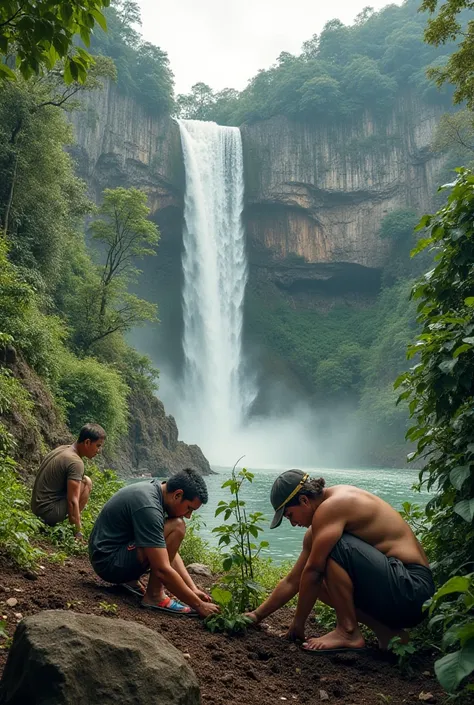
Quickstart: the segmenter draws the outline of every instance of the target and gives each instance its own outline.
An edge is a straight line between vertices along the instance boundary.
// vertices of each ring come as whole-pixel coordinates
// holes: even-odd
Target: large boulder
[[[181,653],[164,638],[153,631],[139,624],[122,620],[55,610],[42,612],[24,619],[17,627],[0,686],[0,705],[118,705],[200,705],[200,696],[198,682],[192,670]]]

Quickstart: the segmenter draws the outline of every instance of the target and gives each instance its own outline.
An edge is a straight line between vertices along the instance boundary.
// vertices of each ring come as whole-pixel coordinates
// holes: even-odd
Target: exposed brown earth
[[[0,558],[0,611],[6,618],[8,635],[12,636],[17,623],[22,617],[47,609],[72,609],[78,612],[104,615],[114,619],[115,615],[106,612],[106,604],[116,605],[116,616],[141,623],[163,635],[176,647],[185,653],[200,682],[203,705],[274,705],[278,703],[306,703],[313,705],[323,702],[345,705],[372,705],[428,702],[441,703],[446,699],[434,677],[431,654],[416,656],[411,663],[414,673],[409,676],[400,673],[393,656],[384,654],[374,647],[364,653],[324,654],[307,654],[275,634],[289,625],[292,609],[281,609],[269,622],[273,632],[252,628],[244,636],[231,638],[208,633],[199,620],[146,611],[140,607],[139,599],[117,587],[107,585],[95,576],[85,557],[68,559],[63,565],[46,563],[35,581],[28,577]],[[4,648],[0,653],[0,671],[4,666],[8,652]],[[321,632],[314,623],[309,630],[315,635]],[[6,603],[11,597],[18,601],[12,608]]]

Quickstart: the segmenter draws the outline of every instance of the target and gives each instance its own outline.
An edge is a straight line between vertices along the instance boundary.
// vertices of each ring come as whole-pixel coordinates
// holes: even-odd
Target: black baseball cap
[[[291,469],[281,474],[275,481],[272,487],[270,499],[275,512],[273,519],[270,526],[271,529],[277,528],[281,523],[287,503],[297,494],[304,484],[309,479],[309,475],[298,469]]]

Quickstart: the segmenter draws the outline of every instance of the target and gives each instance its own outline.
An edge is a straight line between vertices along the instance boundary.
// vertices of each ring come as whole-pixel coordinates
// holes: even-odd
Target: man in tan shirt
[[[92,459],[100,452],[106,437],[104,429],[97,424],[87,424],[81,428],[77,441],[71,445],[63,445],[50,452],[45,458],[39,468],[34,484],[31,505],[32,512],[48,525],[53,526],[61,522],[68,516],[76,538],[80,541],[83,537],[81,529],[81,513],[88,501],[92,486],[92,480],[84,474],[84,464],[82,458]]]

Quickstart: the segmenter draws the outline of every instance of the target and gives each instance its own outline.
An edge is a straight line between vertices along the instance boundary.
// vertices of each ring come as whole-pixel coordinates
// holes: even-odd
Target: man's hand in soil
[[[202,601],[196,608],[197,611],[202,618],[206,618],[220,612],[219,606],[211,602],[206,602]]]
[[[76,543],[83,544],[87,543],[81,531],[76,531],[74,535],[74,539]]]
[[[261,621],[256,612],[257,611],[252,611],[250,612],[245,612],[244,616],[250,619],[254,625],[258,625]]]
[[[285,635],[285,638],[291,641],[305,641],[305,636],[304,625],[302,627],[293,621]]]
[[[207,602],[211,602],[212,600],[211,596],[207,593],[199,588],[195,588],[194,592],[202,601]]]

